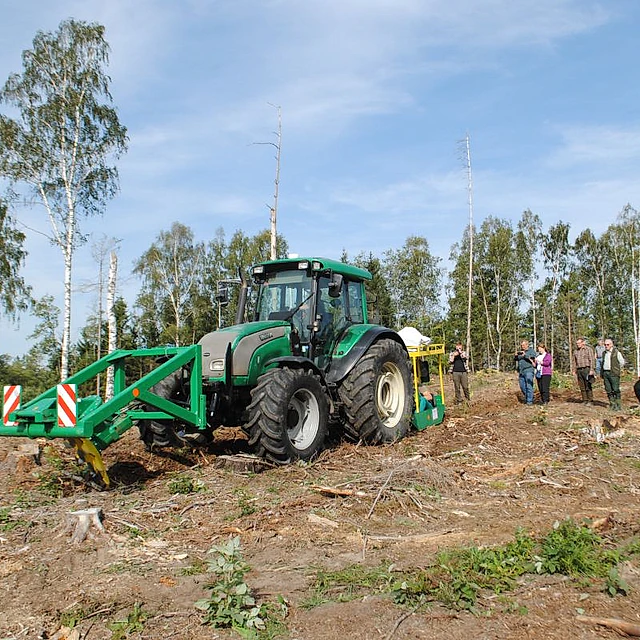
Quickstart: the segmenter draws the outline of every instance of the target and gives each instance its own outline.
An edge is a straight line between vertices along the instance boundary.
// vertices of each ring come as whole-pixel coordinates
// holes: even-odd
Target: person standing
[[[581,337],[576,340],[576,350],[573,357],[573,373],[576,375],[582,398],[582,402],[590,406],[593,404],[593,395],[592,382],[594,378],[595,362],[595,356],[594,351],[586,342],[585,338]]]
[[[550,400],[550,385],[552,374],[552,356],[546,349],[546,345],[543,343],[539,343],[537,348],[539,353],[536,357],[536,377],[542,405],[547,405]]]
[[[595,348],[595,355],[596,359],[595,366],[595,375],[600,377],[602,368],[602,362],[605,349],[604,342],[604,338],[599,338],[597,344]]]
[[[620,376],[625,363],[624,358],[620,352],[614,345],[613,341],[609,338],[604,341],[605,348],[602,365],[602,376],[605,388],[609,401],[609,408],[615,411],[619,411],[623,408],[621,406],[620,383]]]
[[[463,400],[463,394],[466,401],[470,400],[469,386],[468,381],[468,358],[461,342],[458,342],[454,351],[451,352],[449,356],[450,369],[452,373],[455,393],[455,403],[460,404]]]
[[[535,361],[536,355],[534,351],[529,345],[528,340],[523,340],[520,346],[520,350],[516,353],[514,357],[519,375],[519,382],[520,388],[524,397],[524,401],[527,406],[533,406],[533,382],[535,370]]]

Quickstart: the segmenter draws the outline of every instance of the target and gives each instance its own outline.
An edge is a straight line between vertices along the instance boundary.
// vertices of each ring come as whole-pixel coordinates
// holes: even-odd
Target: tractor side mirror
[[[340,297],[342,289],[343,281],[343,276],[340,274],[333,273],[330,280],[328,288],[328,293],[331,298],[336,298]]]
[[[218,283],[217,291],[215,297],[216,300],[222,308],[229,304],[229,290],[227,285],[222,283]]]

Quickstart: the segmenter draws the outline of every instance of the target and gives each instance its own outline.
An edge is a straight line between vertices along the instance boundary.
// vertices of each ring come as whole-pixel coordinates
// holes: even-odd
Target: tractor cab
[[[293,355],[307,357],[314,361],[320,368],[324,368],[330,360],[332,351],[339,337],[349,325],[366,323],[366,312],[364,288],[364,280],[371,278],[367,271],[338,262],[321,259],[286,259],[261,264],[253,267],[253,278],[259,286],[254,321],[285,321],[291,324],[291,347]]]

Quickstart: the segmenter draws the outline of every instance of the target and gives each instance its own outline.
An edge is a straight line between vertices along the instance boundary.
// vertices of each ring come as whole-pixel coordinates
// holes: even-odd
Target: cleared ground
[[[432,602],[416,609],[395,604],[390,596],[372,589],[347,602],[338,602],[345,590],[327,591],[324,604],[308,607],[317,594],[311,589],[319,570],[334,571],[359,565],[368,569],[385,566],[398,573],[431,566],[438,551],[468,546],[502,545],[512,540],[519,527],[532,536],[543,535],[567,517],[589,524],[611,547],[640,535],[640,423],[630,381],[623,382],[624,415],[616,418],[606,410],[604,392],[598,387],[595,407],[581,405],[575,389],[554,390],[548,410],[519,404],[515,374],[476,375],[472,381],[473,398],[469,407],[449,407],[444,424],[414,434],[391,447],[367,447],[336,443],[312,464],[270,469],[225,458],[245,451],[245,441],[239,432],[221,430],[215,446],[208,451],[146,452],[134,428],[103,454],[115,487],[103,493],[72,477],[77,472],[71,452],[60,444],[2,438],[0,451],[0,638],[216,638],[239,637],[232,632],[204,626],[194,603],[210,593],[203,588],[212,576],[203,571],[208,549],[239,535],[245,560],[252,567],[245,580],[260,602],[287,599],[286,637],[301,639],[525,638],[529,639],[619,637],[614,629],[579,620],[579,615],[620,619],[640,625],[640,574],[637,555],[621,567],[628,595],[609,596],[600,582],[555,575],[525,576],[506,594],[481,591],[475,613]],[[100,508],[103,531],[91,520],[85,536],[72,512]]]

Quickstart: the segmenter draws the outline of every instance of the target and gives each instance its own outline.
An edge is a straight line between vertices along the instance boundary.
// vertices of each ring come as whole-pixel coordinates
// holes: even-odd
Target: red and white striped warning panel
[[[3,422],[4,426],[17,426],[18,423],[9,420],[9,414],[14,411],[18,410],[20,407],[21,385],[11,385],[9,386],[4,386],[3,401]]]
[[[76,405],[76,384],[59,384],[57,387],[57,405],[58,427],[75,427],[77,422]]]

